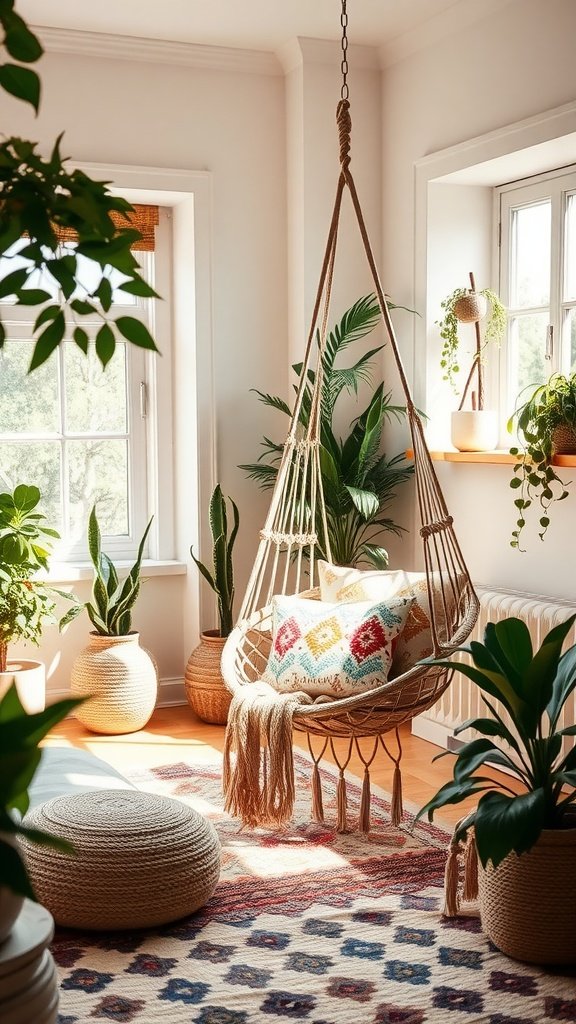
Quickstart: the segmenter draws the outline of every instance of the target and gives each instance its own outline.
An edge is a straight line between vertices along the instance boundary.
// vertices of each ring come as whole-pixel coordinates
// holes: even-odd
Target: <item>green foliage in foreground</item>
[[[33,714],[26,713],[18,697],[16,687],[14,682],[0,701],[0,885],[4,885],[16,893],[35,900],[34,894],[24,861],[17,846],[6,841],[5,836],[14,837],[21,835],[33,842],[49,845],[65,852],[71,852],[70,845],[37,829],[28,828],[20,819],[27,811],[29,804],[28,790],[41,759],[40,743],[49,731],[80,703],[83,699],[67,699],[51,705],[41,712]]]
[[[482,690],[482,700],[491,716],[466,720],[455,733],[473,727],[482,737],[465,744],[456,754],[453,776],[419,812],[418,817],[426,813],[431,821],[435,811],[447,805],[456,804],[471,796],[479,795],[478,806],[460,825],[455,837],[462,838],[473,825],[479,857],[484,867],[490,860],[495,868],[512,851],[519,855],[531,849],[544,829],[557,829],[565,826],[567,813],[572,812],[576,798],[576,746],[563,754],[563,738],[576,735],[576,724],[558,728],[563,711],[576,686],[576,645],[562,653],[563,644],[576,619],[575,614],[549,632],[535,653],[528,629],[522,620],[513,617],[486,626],[483,643],[474,641],[459,649],[471,655],[472,664],[428,658],[422,663],[453,667]],[[495,780],[482,773],[486,765],[502,766],[521,784],[518,794],[506,784],[507,776],[503,773]],[[512,728],[505,723],[504,711],[511,717]]]

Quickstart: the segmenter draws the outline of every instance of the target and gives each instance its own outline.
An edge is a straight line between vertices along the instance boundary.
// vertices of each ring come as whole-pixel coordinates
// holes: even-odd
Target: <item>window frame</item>
[[[510,340],[511,324],[517,314],[549,309],[548,325],[552,327],[553,341],[549,364],[550,374],[555,371],[566,373],[570,370],[568,326],[571,309],[576,309],[576,298],[569,300],[565,298],[566,267],[565,256],[567,196],[576,195],[576,163],[509,183],[495,188],[495,204],[499,235],[499,294],[510,313],[506,339],[501,348],[499,363],[499,404],[507,419],[513,412],[518,396],[517,384],[512,382],[511,365],[514,353]],[[548,199],[551,204],[551,239],[549,307],[516,308],[511,306],[510,299],[513,254],[512,225],[512,211],[533,205]]]

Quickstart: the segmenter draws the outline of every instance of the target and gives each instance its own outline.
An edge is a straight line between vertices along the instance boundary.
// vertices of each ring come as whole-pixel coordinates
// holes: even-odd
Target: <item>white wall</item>
[[[425,157],[575,100],[573,44],[576,33],[576,5],[570,0],[517,0],[464,33],[455,33],[387,68],[383,76],[383,212],[384,224],[383,263],[386,286],[393,294],[414,296],[414,301],[426,308],[426,295],[415,291],[416,269],[423,254],[415,249],[415,238],[423,238],[415,228],[415,165]],[[553,511],[549,535],[543,545],[534,532],[527,533],[528,554],[514,552],[507,544],[515,517],[509,485],[511,466],[450,466],[438,464],[438,473],[475,581],[569,598],[574,598],[574,559],[571,539],[576,493]],[[462,276],[476,268],[468,265],[471,258],[485,261],[485,241],[462,243]],[[420,346],[414,353],[407,345],[404,352],[411,375],[418,380],[427,355]],[[435,407],[437,399],[430,377],[417,397],[430,396]],[[434,292],[438,292],[438,267],[428,269]],[[441,205],[432,203],[431,214],[436,231]],[[429,332],[439,313],[425,308]],[[447,229],[452,232],[457,212],[454,207],[447,218]],[[478,221],[478,202],[469,224],[472,234]]]
[[[217,438],[216,473],[224,491],[235,497],[241,512],[241,534],[236,563],[238,588],[242,591],[266,502],[236,465],[254,459],[262,433],[270,427],[263,409],[248,390],[287,391],[286,256],[284,89],[283,75],[205,70],[168,64],[49,53],[42,60],[43,97],[41,114],[37,121],[19,103],[0,97],[3,133],[38,139],[46,147],[63,128],[66,132],[62,150],[80,162],[211,171],[212,179],[212,249],[213,347]],[[151,578],[142,592],[134,622],[142,628],[143,643],[155,654],[163,680],[182,677],[186,656],[198,640],[191,632],[191,615],[182,611],[186,587],[197,605],[197,571],[190,569],[187,585],[182,577]],[[50,689],[67,689],[71,659],[87,638],[88,620],[77,621],[63,640],[52,627],[43,637],[42,658],[52,667]],[[194,539],[195,510],[182,500],[176,510],[179,545],[172,555],[189,563],[188,546]],[[188,380],[189,395],[194,394],[195,380]],[[176,439],[185,450],[187,437]],[[214,626],[214,621],[204,620],[203,627]],[[185,423],[187,408],[180,410]]]

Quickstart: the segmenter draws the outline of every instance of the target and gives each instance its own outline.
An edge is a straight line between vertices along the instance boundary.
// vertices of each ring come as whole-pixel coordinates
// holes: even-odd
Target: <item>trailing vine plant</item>
[[[476,292],[473,273],[470,273],[471,289],[458,287],[441,302],[442,317],[437,323],[443,344],[441,352],[440,365],[443,372],[443,379],[449,383],[456,395],[459,391],[457,377],[460,372],[460,360],[459,356],[460,344],[459,330],[464,320],[458,315],[459,305],[472,297],[482,297],[489,306],[489,314],[485,324],[483,340],[481,340],[479,327],[476,322],[476,349],[465,385],[461,395],[460,410],[463,406],[474,375],[477,379],[477,401],[479,410],[483,408],[483,362],[485,349],[492,342],[499,344],[505,335],[507,323],[507,312],[498,295],[488,287]],[[476,400],[473,396],[473,408],[476,408]]]
[[[0,255],[9,268],[0,279],[0,299],[10,299],[10,304],[37,308],[33,331],[35,342],[30,369],[40,366],[67,336],[86,354],[92,340],[103,367],[111,360],[117,340],[124,339],[142,348],[156,351],[156,343],[143,323],[133,317],[111,315],[113,299],[111,272],[119,272],[122,282],[114,286],[136,297],[156,297],[154,289],[144,280],[130,246],[143,236],[130,223],[131,204],[109,192],[106,182],[96,181],[80,170],[69,169],[60,151],[62,135],[58,137],[47,160],[38,153],[37,144],[17,137],[6,138],[0,145]],[[10,59],[0,65],[0,88],[39,110],[42,86],[38,74],[27,65],[36,63],[44,53],[40,41],[14,9],[14,0],[0,0],[0,23],[5,33],[0,45]],[[83,289],[78,258],[86,257],[99,267],[96,285],[89,290]],[[0,304],[0,350],[7,337],[2,315],[11,306]],[[77,239],[73,247],[61,246],[62,232]],[[54,281],[57,298],[37,281]],[[18,257],[18,268],[10,271],[9,261]]]

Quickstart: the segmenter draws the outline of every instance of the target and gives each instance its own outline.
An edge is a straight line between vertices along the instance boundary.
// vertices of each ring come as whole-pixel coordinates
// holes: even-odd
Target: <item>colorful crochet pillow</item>
[[[411,597],[399,597],[385,603],[362,602],[344,603],[329,603],[296,597],[278,596],[272,599],[272,647],[263,679],[280,691],[303,691],[312,696],[323,695],[342,697],[354,695],[374,688],[386,682],[396,640],[406,623],[413,601]]]
[[[326,601],[350,602],[385,601],[400,597],[413,598],[406,625],[395,647],[390,676],[394,677],[410,669],[421,659],[431,655],[433,647],[430,622],[431,614],[426,574],[399,570],[383,571],[371,570],[363,571],[348,567],[336,566],[324,561],[318,561],[318,568],[321,600]],[[446,574],[435,572],[432,577],[437,625],[442,624],[446,616],[451,620],[455,611],[456,596]]]

